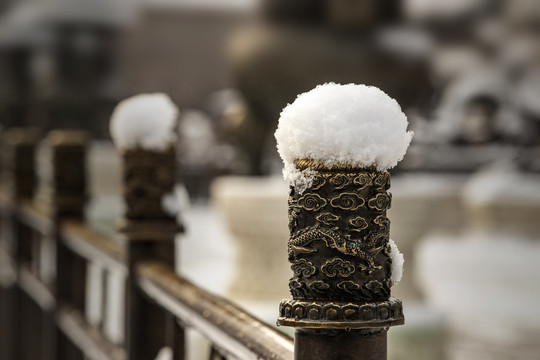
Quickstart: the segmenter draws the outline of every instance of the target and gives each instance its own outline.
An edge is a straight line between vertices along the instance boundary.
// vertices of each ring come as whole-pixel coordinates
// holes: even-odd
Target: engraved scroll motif
[[[289,199],[289,222],[290,236],[288,244],[288,253],[294,275],[288,283],[293,299],[283,301],[280,306],[280,320],[290,324],[299,321],[339,321],[382,322],[388,325],[403,322],[401,302],[390,297],[391,261],[389,251],[389,221],[386,216],[386,210],[391,206],[391,195],[387,191],[390,184],[390,174],[369,169],[317,169],[312,185],[306,192],[299,194],[292,187]]]
[[[384,213],[390,204],[390,198],[385,189],[389,179],[388,175],[372,171],[364,171],[353,173],[320,172],[314,176],[313,185],[308,191],[302,194],[296,194],[293,188],[289,198],[289,226],[291,233],[288,245],[288,252],[294,274],[290,282],[290,292],[298,299],[346,299],[379,299],[389,292],[389,280],[390,274],[387,270],[390,263],[389,257],[385,250],[389,240],[388,235],[389,223]],[[369,282],[374,279],[380,287]]]

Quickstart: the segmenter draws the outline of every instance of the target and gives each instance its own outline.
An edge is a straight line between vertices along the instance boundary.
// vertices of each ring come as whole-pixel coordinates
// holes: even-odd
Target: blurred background
[[[404,300],[406,324],[389,333],[390,360],[457,359],[540,359],[540,130],[540,1],[532,0],[142,0],[0,0],[0,120],[2,128],[29,126],[45,131],[58,128],[87,129],[95,136],[90,153],[92,200],[86,216],[101,230],[111,232],[124,208],[120,198],[120,160],[108,136],[108,120],[115,105],[124,98],[143,92],[166,92],[181,109],[179,124],[179,158],[186,197],[182,220],[188,231],[178,239],[179,271],[198,285],[233,299],[272,325],[276,322],[279,299],[288,296],[289,265],[287,261],[287,184],[280,178],[281,166],[273,135],[281,109],[302,93],[323,82],[362,83],[378,86],[401,103],[415,136],[406,158],[392,171],[391,235],[405,255],[405,277],[392,293]],[[119,319],[108,324],[107,336],[118,342],[123,337]]]

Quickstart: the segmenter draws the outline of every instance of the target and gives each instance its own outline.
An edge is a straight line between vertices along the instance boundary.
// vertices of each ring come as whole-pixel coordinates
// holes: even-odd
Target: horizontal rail
[[[93,262],[93,263],[100,264],[108,268],[118,270],[123,273],[127,273],[127,267],[125,261],[125,251],[123,246],[109,237],[104,235],[99,232],[92,229],[87,226],[82,222],[73,220],[64,222],[61,227],[60,231],[63,242],[73,251],[84,258]]]
[[[209,339],[215,346],[238,359],[264,359],[287,360],[293,359],[294,349],[294,344],[291,338],[262,322],[226,300],[206,292],[177,275],[171,267],[155,262],[149,262],[138,265],[136,270],[138,283],[142,290],[153,300],[188,326],[192,327]]]
[[[115,346],[102,336],[98,329],[87,324],[83,316],[79,311],[70,308],[66,306],[61,306],[56,313],[56,321],[58,326],[62,331],[84,354],[86,358],[93,360],[122,360],[126,359],[126,353],[121,347]]]
[[[44,235],[50,235],[53,233],[55,226],[54,221],[52,217],[45,208],[38,207],[37,203],[32,201],[23,201],[19,206],[17,210],[20,221],[34,230]]]
[[[0,287],[7,288],[13,286],[16,282],[16,278],[15,263],[7,253],[0,247]]]
[[[26,266],[20,266],[18,274],[18,282],[20,287],[44,312],[48,312],[54,310],[56,303],[56,301],[53,295],[46,285],[41,282]]]
[[[4,215],[5,214],[10,212],[12,208],[13,204],[12,200],[9,198],[8,193],[5,189],[0,186],[0,213]]]

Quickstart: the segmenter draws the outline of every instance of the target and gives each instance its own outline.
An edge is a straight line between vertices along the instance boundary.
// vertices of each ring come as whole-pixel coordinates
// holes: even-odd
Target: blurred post
[[[2,209],[2,221],[1,228],[2,234],[0,248],[18,263],[29,261],[31,254],[30,242],[19,241],[20,228],[14,213],[13,205],[18,201],[31,199],[34,195],[36,174],[34,154],[39,138],[38,134],[34,129],[12,128],[5,131],[2,135],[2,183],[11,199],[7,200],[6,204],[12,204]],[[0,314],[1,323],[0,332],[0,359],[14,359],[20,357],[21,335],[23,330],[21,326],[23,310],[22,295],[13,278],[11,283],[2,283],[0,305],[1,303]]]
[[[85,308],[86,274],[86,261],[72,252],[64,245],[58,230],[61,222],[67,219],[84,220],[84,208],[87,196],[86,152],[90,138],[88,132],[71,130],[56,130],[51,132],[46,137],[45,144],[50,155],[50,170],[49,177],[44,179],[47,183],[48,199],[49,205],[55,224],[54,234],[42,238],[41,250],[51,254],[51,248],[56,248],[56,278],[53,292],[59,304],[67,304],[84,314]],[[83,359],[82,355],[59,329],[56,333],[56,355],[50,359]],[[45,314],[43,326],[43,345],[54,343],[53,332],[55,325],[54,314]]]
[[[2,153],[4,158],[2,162],[4,167],[3,171],[4,183],[6,184],[8,193],[12,195],[14,200],[29,199],[33,198],[36,184],[36,171],[35,152],[36,146],[39,140],[39,134],[36,129],[28,128],[9,128],[2,135],[2,139],[3,149]]]
[[[298,160],[294,163],[299,170],[310,169],[316,171],[312,187],[300,195],[292,186],[289,198],[289,227],[291,236],[288,245],[288,253],[294,274],[289,283],[292,299],[283,300],[280,305],[279,325],[295,327],[295,360],[317,359],[334,360],[342,359],[382,360],[387,358],[386,343],[387,327],[403,324],[404,320],[401,301],[390,297],[392,266],[389,241],[389,221],[385,214],[391,203],[391,196],[387,191],[390,185],[390,173],[352,167],[346,165],[329,168],[309,160]]]
[[[172,346],[174,336],[178,345],[178,339],[183,338],[183,334],[179,334],[180,328],[174,328],[172,318],[142,295],[138,287],[135,275],[135,267],[140,262],[148,260],[157,260],[174,267],[175,249],[174,242],[176,234],[181,230],[174,217],[167,214],[162,207],[162,198],[175,187],[177,162],[175,147],[171,146],[164,152],[145,150],[139,148],[124,150],[122,154],[123,160],[123,195],[127,208],[124,221],[121,230],[127,242],[129,272],[127,290],[126,337],[129,360],[143,360],[154,359],[163,346]]]

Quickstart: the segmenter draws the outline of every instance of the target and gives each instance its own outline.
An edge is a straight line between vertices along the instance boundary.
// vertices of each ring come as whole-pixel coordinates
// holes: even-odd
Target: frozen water
[[[404,156],[412,137],[412,132],[407,132],[408,119],[396,101],[378,88],[364,85],[325,83],[308,92],[299,95],[295,101],[284,108],[280,116],[278,128],[275,133],[278,151],[285,165],[284,170],[284,178],[294,185],[298,185],[300,189],[306,187],[306,180],[293,165],[296,159],[311,159],[329,166],[345,164],[361,167],[375,166],[379,170],[383,171],[394,167]],[[309,187],[309,174],[304,174],[308,176],[307,183]]]
[[[392,260],[392,275],[391,280],[393,286],[398,284],[402,278],[404,261],[404,257],[393,240],[390,238],[389,243],[391,247],[390,255]]]
[[[528,205],[538,206],[540,203],[540,176],[536,174],[521,173],[517,167],[508,161],[501,161],[483,169],[472,178],[463,190],[463,197],[468,205],[504,204],[505,206],[512,205],[519,205],[523,206]]]
[[[161,93],[155,93],[151,94],[140,94],[124,100],[117,105],[111,117],[110,126],[110,132],[114,142],[117,147],[123,150],[132,149],[139,147],[147,150],[162,151],[166,150],[177,137],[175,131],[179,111],[168,95]]]
[[[161,207],[167,214],[176,218],[178,223],[181,224],[184,222],[182,217],[184,211],[185,213],[189,208],[190,204],[190,200],[188,192],[183,184],[176,184],[172,190],[168,193],[162,196],[161,203]]]

